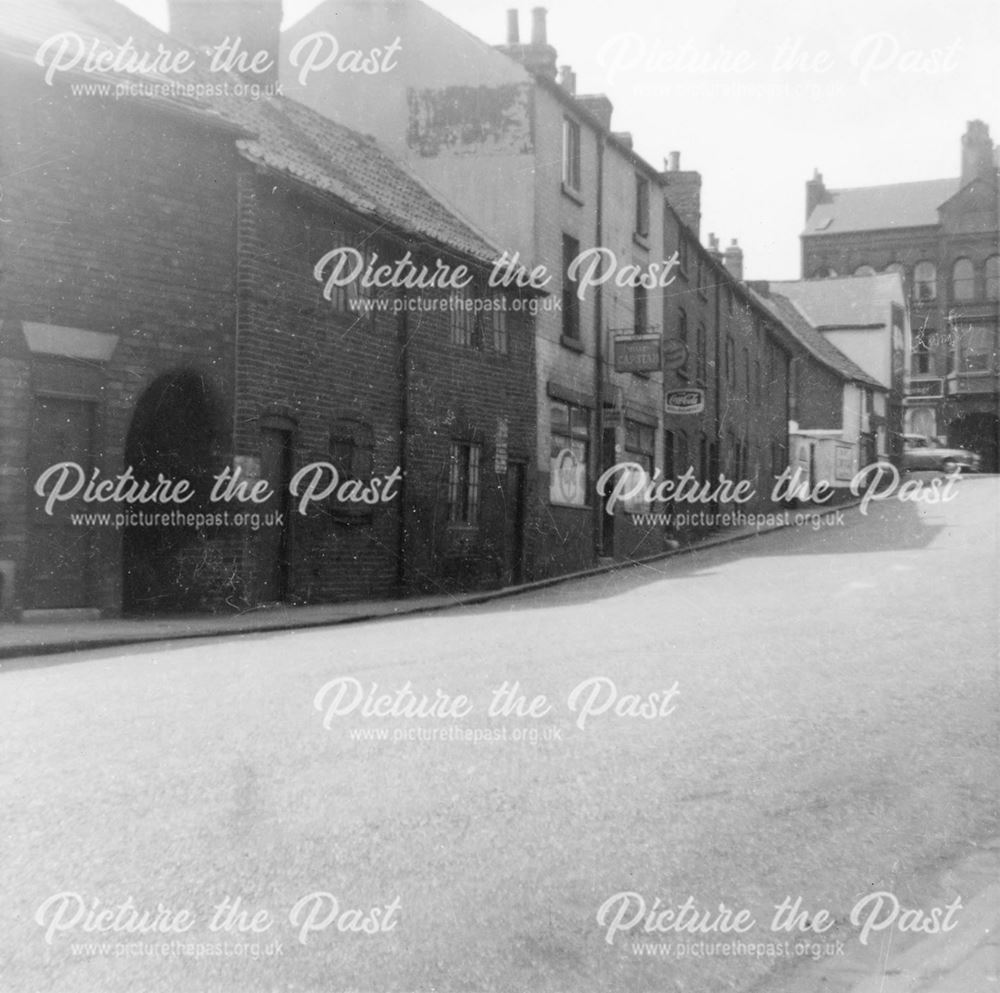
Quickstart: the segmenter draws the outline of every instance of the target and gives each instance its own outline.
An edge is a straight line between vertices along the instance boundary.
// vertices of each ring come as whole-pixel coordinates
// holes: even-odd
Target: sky
[[[828,187],[841,188],[957,176],[960,168],[960,140],[969,119],[985,119],[995,140],[1000,139],[1000,5],[996,0],[840,0],[836,3],[798,0],[726,0],[682,4],[665,0],[618,0],[613,4],[584,4],[579,0],[547,0],[548,40],[558,51],[558,63],[575,69],[578,93],[606,93],[614,105],[613,130],[633,132],[636,151],[658,168],[670,151],[681,151],[681,167],[702,173],[702,239],[713,231],[724,245],[736,237],[744,250],[746,278],[788,279],[800,277],[799,235],[804,223],[804,184],[818,167]],[[517,0],[428,0],[429,4],[492,45],[505,41],[506,10]],[[128,5],[164,28],[166,0],[126,0]],[[285,24],[292,23],[317,4],[316,0],[285,0]],[[531,4],[519,6],[522,41],[530,36]]]

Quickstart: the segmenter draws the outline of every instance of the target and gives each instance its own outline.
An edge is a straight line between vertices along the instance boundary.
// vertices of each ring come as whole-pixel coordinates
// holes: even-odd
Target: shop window
[[[479,522],[481,445],[457,441],[450,444],[448,503],[448,519],[453,525],[476,526]]]
[[[955,261],[952,274],[952,290],[953,300],[957,302],[965,302],[973,300],[975,296],[974,287],[974,268],[971,260],[963,258]]]
[[[590,444],[590,411],[586,408],[572,403],[553,400],[550,405],[550,503],[569,506],[585,506]]]
[[[563,148],[562,181],[568,189],[578,192],[581,190],[581,129],[578,123],[570,118],[564,118],[563,127]]]
[[[931,301],[936,299],[937,293],[936,281],[937,277],[936,268],[932,262],[922,261],[915,266],[914,273],[914,296],[917,301]]]
[[[576,238],[563,234],[562,301],[563,321],[562,332],[565,337],[578,341],[580,337],[580,319],[579,300],[577,296],[575,282],[568,277],[568,270],[572,262],[580,253],[579,243]]]
[[[996,300],[1000,299],[1000,256],[994,255],[987,259],[985,265],[985,288],[986,298],[990,300]]]
[[[960,347],[959,372],[964,373],[984,373],[992,371],[995,365],[995,357],[997,349],[995,331],[983,326],[970,326],[959,339]]]

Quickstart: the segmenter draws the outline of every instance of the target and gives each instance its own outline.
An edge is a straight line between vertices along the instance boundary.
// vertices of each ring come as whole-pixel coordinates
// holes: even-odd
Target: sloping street
[[[766,990],[809,957],[837,955],[861,941],[905,940],[908,908],[932,917],[919,889],[922,872],[996,833],[998,821],[997,624],[998,478],[962,479],[954,502],[932,505],[887,501],[825,521],[488,604],[399,620],[44,658],[0,675],[0,989],[23,991],[147,991],[662,990]],[[900,913],[869,921],[870,905],[850,920],[859,900],[881,890],[895,895]],[[737,939],[763,950],[698,955],[691,943]],[[789,931],[774,928],[775,908],[787,899],[805,913]],[[746,928],[727,930],[742,910]]]

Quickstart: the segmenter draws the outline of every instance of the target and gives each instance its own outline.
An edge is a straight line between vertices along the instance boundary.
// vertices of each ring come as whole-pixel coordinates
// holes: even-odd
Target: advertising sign
[[[705,398],[704,390],[699,388],[681,388],[667,391],[665,395],[664,412],[672,414],[695,414],[703,411]]]
[[[644,334],[640,335],[630,334],[615,337],[613,344],[615,370],[619,372],[644,372],[659,371],[661,367],[661,356],[660,352],[661,340],[659,334]]]

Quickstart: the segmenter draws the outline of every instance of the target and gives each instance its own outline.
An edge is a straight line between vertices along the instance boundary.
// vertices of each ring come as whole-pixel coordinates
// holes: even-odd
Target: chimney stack
[[[555,49],[547,43],[546,8],[536,6],[532,11],[531,44],[520,43],[519,36],[518,17],[516,9],[508,9],[507,14],[507,43],[497,47],[500,51],[519,62],[532,73],[555,81],[557,76],[556,67],[557,54]]]
[[[733,278],[738,281],[743,281],[743,251],[738,245],[737,239],[733,238],[729,246],[725,249],[724,256],[724,266]]]
[[[815,168],[813,178],[806,183],[806,220],[808,220],[816,206],[822,203],[830,202],[831,199],[826,189],[823,181],[823,177],[819,170]]]
[[[714,233],[709,233],[708,238],[708,244],[707,248],[709,253],[716,262],[722,263],[724,258],[722,251],[720,249],[719,241],[717,237]]]
[[[585,110],[598,120],[606,131],[610,131],[613,109],[613,105],[607,96],[603,94],[595,94],[591,95],[579,95],[576,100],[583,106]]]
[[[264,84],[277,82],[282,10],[282,0],[168,0],[170,33],[192,47],[200,50],[217,46],[228,38],[240,38],[240,50],[247,53],[248,61],[260,51],[266,51],[271,57],[267,71],[250,73],[251,80]]]
[[[961,181],[963,187],[975,179],[989,177],[994,169],[994,149],[987,124],[980,120],[968,121],[966,133],[962,136]]]
[[[512,8],[507,10],[507,36],[506,45],[516,45],[520,43],[519,28],[519,14],[517,8]]]
[[[563,88],[571,95],[575,95],[576,87],[576,76],[570,65],[561,65],[558,81]]]
[[[633,136],[631,132],[625,131],[621,132],[613,132],[613,136],[626,147],[629,151],[633,151]]]
[[[665,196],[684,224],[694,233],[695,237],[700,238],[700,222],[701,218],[700,203],[701,177],[697,171],[680,169],[680,151],[670,152],[669,158],[665,164],[668,168],[658,175],[664,187]]]
[[[532,9],[532,25],[531,44],[534,46],[543,46],[547,45],[547,39],[546,20],[547,12],[545,7],[536,7]]]

